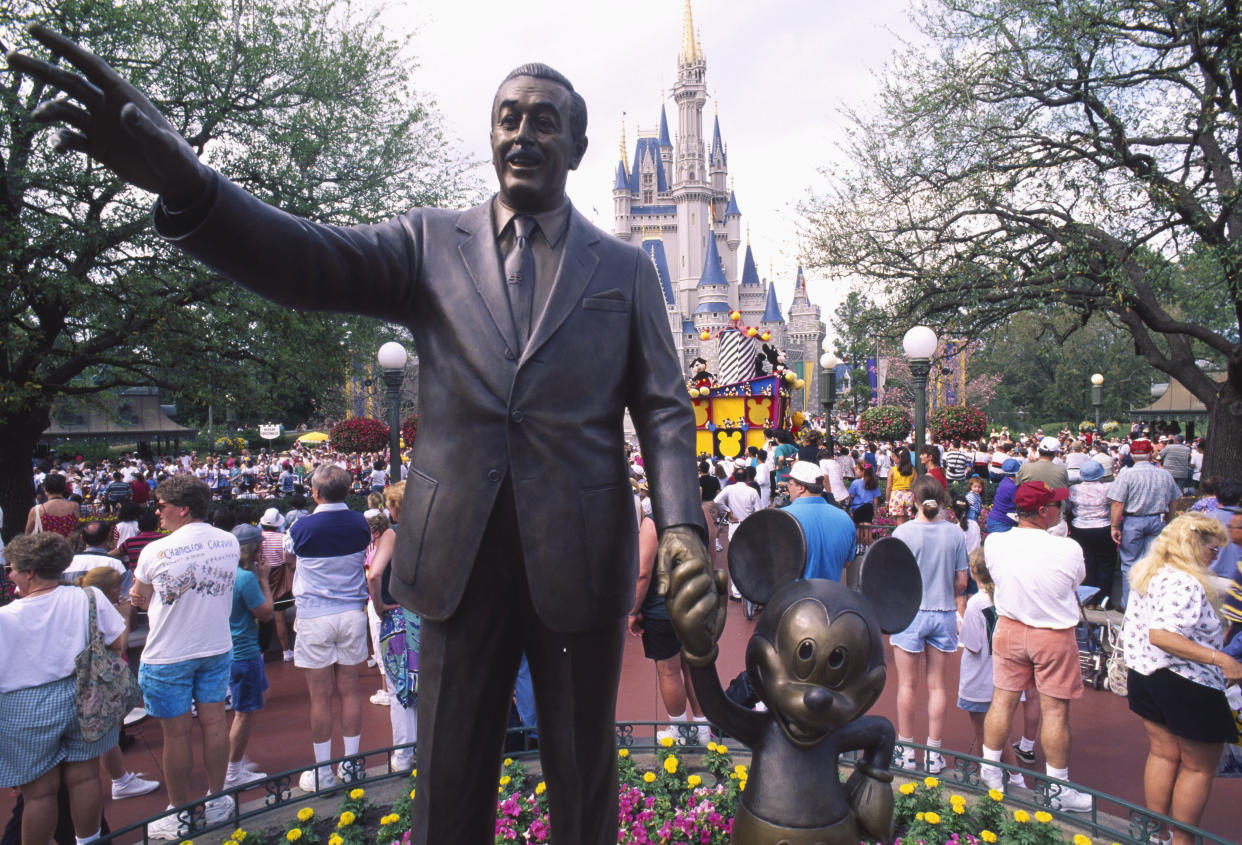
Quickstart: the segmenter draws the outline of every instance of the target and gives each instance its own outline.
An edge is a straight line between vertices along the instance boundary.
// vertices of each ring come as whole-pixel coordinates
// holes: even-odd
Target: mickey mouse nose
[[[832,705],[833,701],[833,696],[829,691],[820,687],[813,687],[804,694],[804,703],[811,711],[821,711],[829,709]]]

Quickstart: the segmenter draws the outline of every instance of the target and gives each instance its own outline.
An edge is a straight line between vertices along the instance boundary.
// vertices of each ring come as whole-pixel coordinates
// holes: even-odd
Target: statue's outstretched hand
[[[72,150],[86,153],[130,183],[161,196],[174,208],[186,206],[203,194],[209,174],[188,143],[179,135],[142,92],[121,78],[105,61],[71,40],[36,23],[27,27],[31,35],[80,71],[81,76],[61,66],[13,51],[6,56],[11,69],[35,78],[67,95],[40,103],[31,116],[39,122],[66,125],[57,132],[56,149],[61,152]]]
[[[683,657],[692,665],[706,665],[714,661],[717,651],[716,642],[723,631],[727,606],[727,575],[723,572],[713,572],[706,549],[698,532],[690,526],[671,526],[663,532],[657,553],[656,564],[657,589],[664,594],[671,619],[682,645]]]

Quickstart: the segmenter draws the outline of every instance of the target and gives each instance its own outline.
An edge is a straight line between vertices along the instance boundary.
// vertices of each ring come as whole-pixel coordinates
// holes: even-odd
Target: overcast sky
[[[841,105],[864,105],[874,93],[874,77],[905,38],[913,37],[905,0],[870,0],[860,3],[837,0],[779,0],[745,3],[734,0],[692,0],[693,19],[706,60],[709,99],[704,111],[704,135],[710,141],[713,113],[718,112],[734,185],[762,277],[773,267],[782,309],[788,309],[798,256],[796,204],[821,182],[818,171],[839,155]],[[515,65],[543,60],[567,75],[588,102],[590,147],[579,170],[569,176],[568,193],[577,208],[607,231],[612,232],[612,186],[617,166],[623,113],[630,156],[638,129],[655,130],[663,91],[671,129],[676,132],[676,110],[671,98],[683,28],[684,0],[631,0],[619,3],[585,3],[562,0],[448,0],[435,3],[389,0],[384,22],[394,33],[413,32],[412,50],[420,66],[413,84],[436,99],[450,135],[460,140],[468,154],[486,163],[480,173],[486,185],[495,185],[488,144],[489,104],[499,82]],[[843,293],[808,275],[811,298],[823,308],[825,321]]]

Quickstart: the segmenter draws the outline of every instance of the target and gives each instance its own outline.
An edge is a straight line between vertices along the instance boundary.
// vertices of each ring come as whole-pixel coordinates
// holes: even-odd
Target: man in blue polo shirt
[[[365,555],[372,538],[364,515],[350,510],[344,502],[352,482],[349,472],[334,464],[324,464],[311,473],[311,490],[317,509],[293,523],[285,538],[285,551],[297,556],[292,590],[296,608],[294,666],[306,671],[310,703],[310,730],[318,772],[304,772],[298,785],[307,792],[334,786],[336,781],[326,761],[331,759],[332,720],[331,701],[334,688],[340,700],[340,715],[345,757],[357,755],[360,746],[361,708],[357,667],[368,659],[366,603]],[[338,773],[348,781],[357,773],[344,763]]]
[[[807,564],[803,577],[840,581],[844,567],[853,559],[856,542],[856,529],[852,520],[845,511],[828,503],[823,497],[823,473],[818,465],[807,461],[796,461],[791,469],[788,486],[791,503],[785,508],[802,525],[807,547]]]

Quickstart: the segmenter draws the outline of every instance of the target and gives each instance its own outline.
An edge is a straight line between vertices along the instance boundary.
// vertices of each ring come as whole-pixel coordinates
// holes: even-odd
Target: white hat
[[[1055,437],[1050,436],[1046,436],[1041,439],[1038,446],[1038,450],[1042,452],[1056,453],[1061,451],[1060,441]]]
[[[260,525],[275,528],[283,527],[283,519],[277,508],[271,507],[265,511],[260,520]]]
[[[823,473],[821,469],[817,464],[806,461],[796,461],[793,465],[790,471],[790,477],[802,484],[818,484],[822,483]]]

